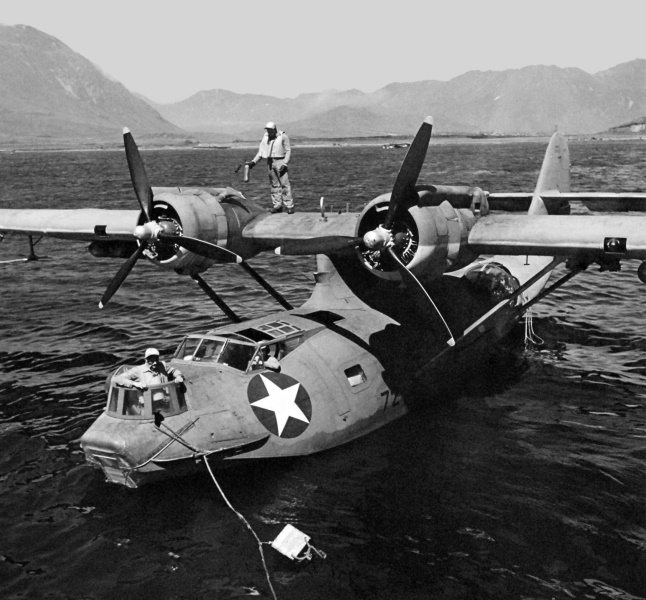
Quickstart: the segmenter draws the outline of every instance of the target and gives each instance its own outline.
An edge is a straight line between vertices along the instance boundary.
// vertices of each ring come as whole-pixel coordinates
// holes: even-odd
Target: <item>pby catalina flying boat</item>
[[[577,194],[570,192],[568,147],[564,135],[553,134],[533,194],[491,194],[476,187],[422,185],[417,182],[429,145],[433,121],[425,119],[407,152],[391,192],[374,198],[360,213],[323,213],[270,214],[231,188],[151,188],[137,146],[127,129],[124,134],[126,154],[139,210],[0,210],[0,233],[14,232],[28,235],[33,255],[34,236],[49,236],[88,242],[93,256],[127,258],[106,289],[99,306],[104,308],[141,257],[157,267],[191,277],[228,316],[232,323],[182,340],[169,364],[183,372],[184,383],[169,382],[142,390],[129,387],[121,367],[106,380],[107,403],[104,411],[82,437],[81,444],[89,463],[103,469],[109,480],[132,487],[167,475],[187,473],[207,456],[211,465],[232,465],[241,460],[304,455],[335,447],[365,434],[407,413],[420,388],[425,398],[444,377],[464,378],[480,362],[477,356],[506,335],[530,306],[595,262],[606,271],[618,270],[622,259],[646,260],[646,223],[644,217],[621,215],[569,215],[569,199],[643,199],[645,194]],[[261,319],[243,320],[201,278],[201,273],[221,262],[238,262],[285,308]],[[310,299],[295,309],[245,261],[265,250],[284,255],[317,255],[316,283]],[[489,208],[530,199],[526,214],[493,214]],[[547,287],[553,269],[564,262],[567,272]],[[646,281],[644,261],[637,274]]]

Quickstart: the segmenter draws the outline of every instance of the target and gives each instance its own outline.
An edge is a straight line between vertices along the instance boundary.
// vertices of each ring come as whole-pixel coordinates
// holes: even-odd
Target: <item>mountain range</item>
[[[141,139],[191,144],[199,140],[257,140],[265,121],[274,120],[294,138],[336,138],[366,136],[411,136],[425,115],[433,114],[438,134],[542,135],[558,129],[571,134],[590,134],[642,122],[646,113],[646,60],[638,59],[592,75],[580,69],[551,66],[531,66],[501,71],[471,71],[448,81],[429,80],[410,83],[393,83],[371,93],[354,90],[302,94],[294,98],[279,98],[267,95],[241,94],[219,89],[199,92],[178,103],[161,104],[134,94],[56,38],[28,26],[0,26],[0,145],[55,145],[64,140],[76,144],[119,143],[124,123]]]

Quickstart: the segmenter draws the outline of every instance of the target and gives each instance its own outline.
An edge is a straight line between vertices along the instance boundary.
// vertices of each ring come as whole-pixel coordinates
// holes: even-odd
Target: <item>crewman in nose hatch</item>
[[[145,364],[131,368],[115,378],[116,383],[125,387],[131,387],[144,390],[151,385],[156,385],[166,383],[172,380],[178,383],[183,383],[184,379],[183,375],[178,369],[174,368],[159,360],[159,351],[154,348],[148,348],[145,353]]]
[[[290,139],[284,131],[277,131],[276,124],[270,120],[265,127],[265,133],[260,143],[258,152],[254,158],[246,163],[251,168],[263,158],[267,159],[272,201],[273,205],[271,213],[281,213],[284,205],[288,214],[294,214],[294,205],[288,173],[288,165],[291,155]]]

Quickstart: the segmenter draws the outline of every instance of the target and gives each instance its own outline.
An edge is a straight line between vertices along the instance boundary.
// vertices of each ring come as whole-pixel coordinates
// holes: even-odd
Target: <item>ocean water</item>
[[[635,262],[627,262],[618,274],[588,269],[534,309],[534,327],[545,343],[525,350],[520,334],[507,382],[492,394],[473,386],[467,394],[426,407],[349,445],[310,457],[253,465],[216,475],[231,504],[248,520],[262,541],[272,541],[288,522],[305,532],[326,556],[296,564],[264,545],[267,569],[279,599],[646,599],[646,308]],[[85,465],[78,439],[104,407],[103,381],[116,365],[137,362],[146,346],[155,345],[170,354],[185,333],[204,331],[226,320],[192,282],[140,262],[106,309],[97,309],[98,300],[122,261],[92,258],[83,244],[44,239],[37,247],[41,262],[0,264],[0,597],[71,599],[219,599],[272,596],[255,539],[226,504],[207,473],[132,490],[106,483],[101,473]],[[0,208],[137,208],[123,152],[0,153]],[[299,210],[316,210],[322,195],[328,208],[358,210],[373,197],[391,188],[405,151],[369,147],[295,148],[291,178]],[[432,144],[420,181],[426,183],[478,185],[491,191],[532,190],[546,146],[546,140]],[[233,171],[253,150],[143,151],[152,185],[231,185],[266,207],[270,204],[264,167],[257,166],[248,185]],[[573,190],[646,191],[646,142],[572,142]],[[228,265],[211,269],[204,277],[241,315],[258,316],[279,308],[241,269]],[[266,256],[249,261],[295,305],[304,302],[313,287],[314,258]],[[9,235],[0,244],[0,260],[27,253],[26,240]]]

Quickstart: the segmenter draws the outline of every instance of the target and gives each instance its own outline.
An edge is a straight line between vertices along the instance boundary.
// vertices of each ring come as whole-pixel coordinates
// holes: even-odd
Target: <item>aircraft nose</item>
[[[95,424],[84,433],[80,440],[80,445],[84,452],[89,463],[104,467],[107,465],[117,468],[127,466],[127,462],[124,458],[126,447],[126,440],[119,433],[99,427]]]

